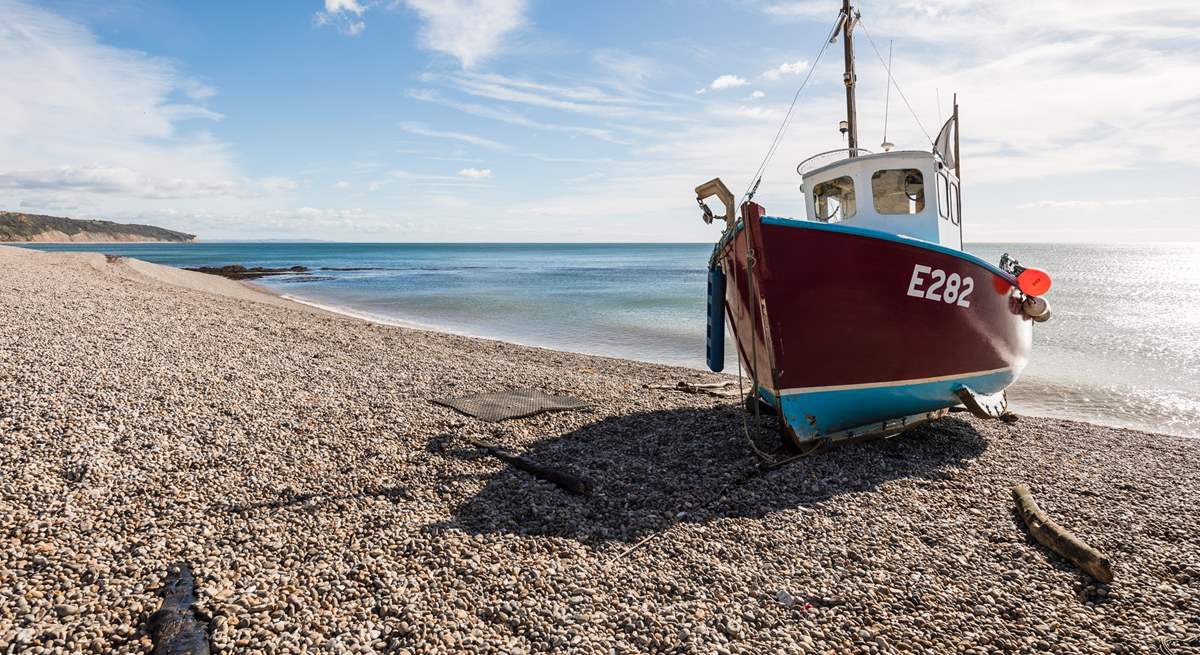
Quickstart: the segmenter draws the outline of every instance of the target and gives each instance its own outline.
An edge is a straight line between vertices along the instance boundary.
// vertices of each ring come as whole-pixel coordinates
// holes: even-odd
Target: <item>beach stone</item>
[[[790,608],[796,604],[796,599],[786,591],[780,590],[776,595],[776,601],[785,607]]]
[[[79,613],[79,607],[71,604],[59,604],[54,607],[55,613],[60,617],[66,617],[75,615]]]

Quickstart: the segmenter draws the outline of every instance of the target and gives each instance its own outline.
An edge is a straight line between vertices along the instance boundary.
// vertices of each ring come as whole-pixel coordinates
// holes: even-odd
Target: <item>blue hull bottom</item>
[[[799,440],[804,441],[898,417],[915,415],[951,407],[960,403],[956,392],[965,385],[977,393],[988,394],[1001,392],[1015,380],[1017,374],[1011,368],[1002,370],[923,380],[805,390],[781,390],[780,407],[776,407]],[[764,401],[775,407],[774,394],[763,388],[760,393]]]

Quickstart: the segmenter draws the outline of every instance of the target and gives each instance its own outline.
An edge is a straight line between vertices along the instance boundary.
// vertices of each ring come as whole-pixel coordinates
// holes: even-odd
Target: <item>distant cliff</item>
[[[135,224],[122,224],[100,220],[79,220],[70,218],[0,211],[0,242],[126,242],[149,241],[186,242],[195,240],[196,236],[152,226]]]

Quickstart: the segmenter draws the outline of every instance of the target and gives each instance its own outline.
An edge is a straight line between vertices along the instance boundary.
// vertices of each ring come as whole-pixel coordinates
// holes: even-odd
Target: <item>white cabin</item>
[[[801,189],[805,195],[808,220],[836,223],[902,235],[958,249],[962,249],[959,182],[953,171],[935,153],[923,151],[896,151],[848,157],[845,149],[811,157],[797,167],[803,179]],[[827,164],[831,156],[837,160]]]

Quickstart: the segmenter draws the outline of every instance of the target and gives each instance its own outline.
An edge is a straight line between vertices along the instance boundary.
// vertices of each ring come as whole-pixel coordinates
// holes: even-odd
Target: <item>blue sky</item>
[[[691,188],[718,174],[738,192],[746,187],[802,78],[814,73],[778,154],[769,166],[757,199],[776,215],[803,214],[794,164],[811,154],[843,145],[835,126],[843,116],[839,43],[812,69],[840,3],[830,0],[717,0],[622,2],[490,0],[325,0],[273,2],[46,1],[0,0],[0,209],[153,223],[216,238],[316,238],[361,241],[706,241],[717,235],[698,219]],[[958,91],[963,112],[964,216],[968,241],[1171,241],[1200,239],[1194,208],[1200,195],[1200,4],[1188,1],[1071,3],[926,0],[861,2],[866,29],[886,55],[889,40],[895,44],[895,75],[921,123],[893,93],[887,138],[901,147],[925,148]],[[870,149],[881,143],[886,74],[864,33],[859,38],[861,142]]]

